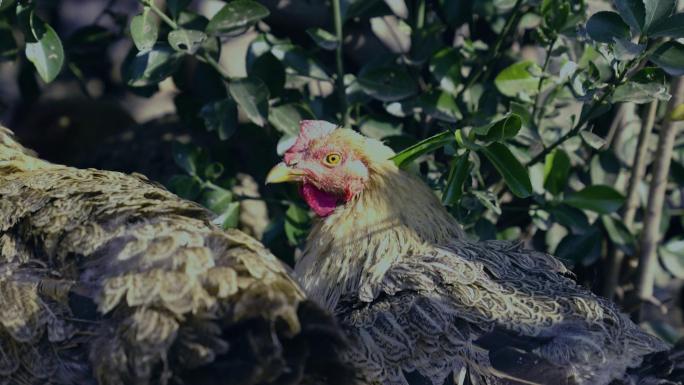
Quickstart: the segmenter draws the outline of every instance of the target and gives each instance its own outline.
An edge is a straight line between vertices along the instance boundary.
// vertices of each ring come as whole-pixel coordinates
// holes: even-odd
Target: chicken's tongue
[[[305,183],[301,186],[300,192],[306,202],[317,215],[323,217],[327,216],[333,212],[337,205],[339,198],[335,195],[321,190],[309,183]]]

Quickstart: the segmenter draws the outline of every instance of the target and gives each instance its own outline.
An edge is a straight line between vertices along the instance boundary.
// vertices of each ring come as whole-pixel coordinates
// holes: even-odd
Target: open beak
[[[271,169],[266,178],[266,184],[280,183],[287,182],[292,182],[299,181],[303,173],[286,165],[284,162],[280,162],[275,166]]]

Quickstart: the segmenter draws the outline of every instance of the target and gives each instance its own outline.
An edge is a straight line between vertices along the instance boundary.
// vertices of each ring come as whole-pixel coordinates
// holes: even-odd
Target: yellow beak
[[[298,181],[302,173],[297,170],[293,169],[289,167],[283,162],[279,163],[271,169],[266,178],[266,184],[280,183],[287,182],[291,182]]]

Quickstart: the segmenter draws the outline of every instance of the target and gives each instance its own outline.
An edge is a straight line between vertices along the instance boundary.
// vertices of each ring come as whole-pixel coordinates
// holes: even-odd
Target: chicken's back
[[[640,366],[644,355],[667,349],[667,345],[634,324],[611,303],[576,284],[562,263],[550,255],[523,249],[519,244],[497,241],[476,243],[462,240],[455,240],[442,247],[427,247],[422,253],[405,257],[387,273],[382,284],[382,292],[373,302],[363,304],[351,297],[338,306],[343,323],[356,342],[356,365],[365,366],[371,375],[386,379],[387,384],[442,384],[444,380],[477,384],[607,384],[614,380],[630,383],[628,368]]]
[[[344,367],[337,356],[343,342],[333,320],[307,300],[281,263],[257,241],[237,230],[224,231],[211,224],[212,214],[197,205],[181,199],[143,177],[99,170],[81,170],[42,162],[16,143],[8,131],[0,128],[0,294],[0,384],[161,384],[165,383],[222,384],[260,384],[345,383]]]

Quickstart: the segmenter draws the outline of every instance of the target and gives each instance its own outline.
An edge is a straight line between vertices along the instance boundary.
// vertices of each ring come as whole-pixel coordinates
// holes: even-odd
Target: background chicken
[[[610,302],[577,285],[562,263],[550,255],[523,249],[520,245],[498,241],[472,243],[426,185],[417,177],[398,169],[390,159],[395,153],[380,142],[323,121],[304,121],[297,141],[269,175],[268,182],[300,181],[302,196],[320,218],[312,230],[301,258],[297,261],[296,273],[310,296],[340,317],[357,350],[350,356],[368,377],[382,384],[423,384],[462,383],[487,384],[532,383],[537,384],[680,383],[684,379],[682,351],[667,352],[668,345],[637,327]]]
[[[307,300],[279,261],[258,242],[237,230],[225,232],[211,224],[212,214],[197,205],[180,199],[141,176],[89,169],[81,170],[44,162],[16,143],[8,129],[0,128],[0,384],[15,385],[42,384],[256,384],[345,383],[345,373],[336,353],[341,341],[333,321]]]

